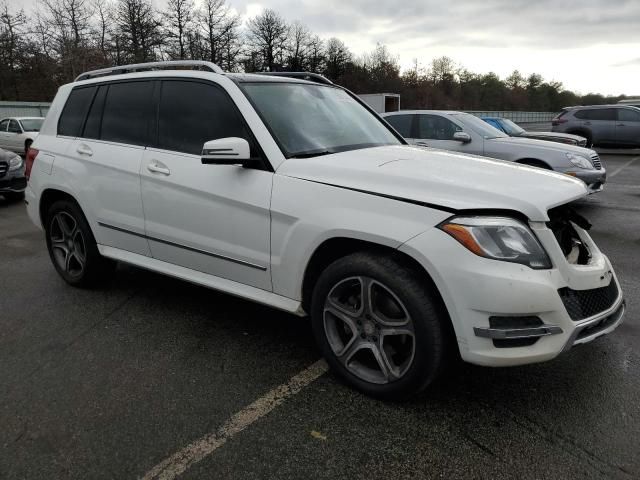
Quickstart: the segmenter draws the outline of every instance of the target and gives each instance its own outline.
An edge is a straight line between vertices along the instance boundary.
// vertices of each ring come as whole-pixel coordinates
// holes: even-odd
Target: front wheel
[[[314,289],[311,312],[314,335],[321,351],[334,371],[351,385],[368,395],[388,399],[399,399],[423,390],[437,378],[444,366],[448,344],[448,316],[439,303],[436,294],[423,275],[392,257],[367,253],[357,253],[338,260],[329,266],[321,275]]]
[[[45,228],[47,245],[50,257],[55,268],[61,277],[69,284],[79,287],[87,287],[92,286],[106,279],[113,270],[116,263],[101,256],[98,250],[96,242],[87,221],[78,205],[74,202],[67,200],[60,200],[52,204],[47,212]]]

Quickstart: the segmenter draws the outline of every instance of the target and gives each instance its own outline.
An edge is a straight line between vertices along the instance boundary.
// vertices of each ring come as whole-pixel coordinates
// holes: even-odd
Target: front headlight
[[[9,160],[9,169],[10,171],[14,171],[19,169],[22,167],[24,162],[20,156],[15,156]]]
[[[470,251],[477,255],[492,259],[522,264],[535,269],[549,269],[552,265],[546,253],[528,226],[517,220],[504,217],[454,217],[437,226],[442,230],[450,235]]]
[[[593,166],[589,160],[582,156],[572,153],[566,153],[566,156],[570,161],[573,165],[583,169],[593,169]]]

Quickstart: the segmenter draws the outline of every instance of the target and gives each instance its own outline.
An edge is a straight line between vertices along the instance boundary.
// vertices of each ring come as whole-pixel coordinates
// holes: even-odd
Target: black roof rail
[[[308,72],[252,72],[255,74],[282,77],[286,77],[305,80],[317,83],[325,84],[330,85],[335,85],[332,81],[320,74]]]
[[[87,79],[105,76],[142,71],[188,67],[204,69],[216,73],[222,74],[225,72],[216,64],[211,62],[195,60],[179,60],[177,61],[172,61],[150,62],[144,63],[110,67],[91,71],[85,72],[78,76],[75,81],[87,80]]]

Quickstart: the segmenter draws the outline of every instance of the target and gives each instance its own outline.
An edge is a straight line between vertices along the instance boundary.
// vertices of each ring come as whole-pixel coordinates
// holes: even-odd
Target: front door
[[[8,126],[7,146],[10,150],[20,152],[24,152],[24,144],[22,138],[22,129],[18,121],[14,119],[11,119]]]
[[[201,150],[206,141],[229,137],[247,138],[255,155],[255,145],[237,108],[225,91],[212,82],[188,80],[162,80],[159,98],[156,145],[146,148],[140,172],[146,231],[153,257],[169,263],[271,291],[270,254],[270,203],[273,174],[269,171],[232,165],[205,165],[201,163]]]
[[[9,119],[5,119],[1,121],[0,122],[0,148],[3,148],[7,149],[8,147],[8,142],[10,134],[7,131],[9,123]]]
[[[465,131],[462,127],[448,118],[435,114],[419,114],[417,117],[417,138],[414,143],[421,143],[433,148],[483,155],[483,144],[473,132],[468,132],[473,140],[467,144],[453,138],[455,133]]]

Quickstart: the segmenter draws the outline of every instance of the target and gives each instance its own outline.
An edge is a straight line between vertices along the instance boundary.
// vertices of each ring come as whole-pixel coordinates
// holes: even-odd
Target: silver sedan
[[[414,110],[382,114],[392,126],[411,143],[416,145],[460,152],[505,160],[552,170],[579,178],[584,181],[591,193],[601,191],[606,180],[606,171],[597,153],[590,149],[541,140],[511,137],[474,116],[463,112],[447,111]]]

